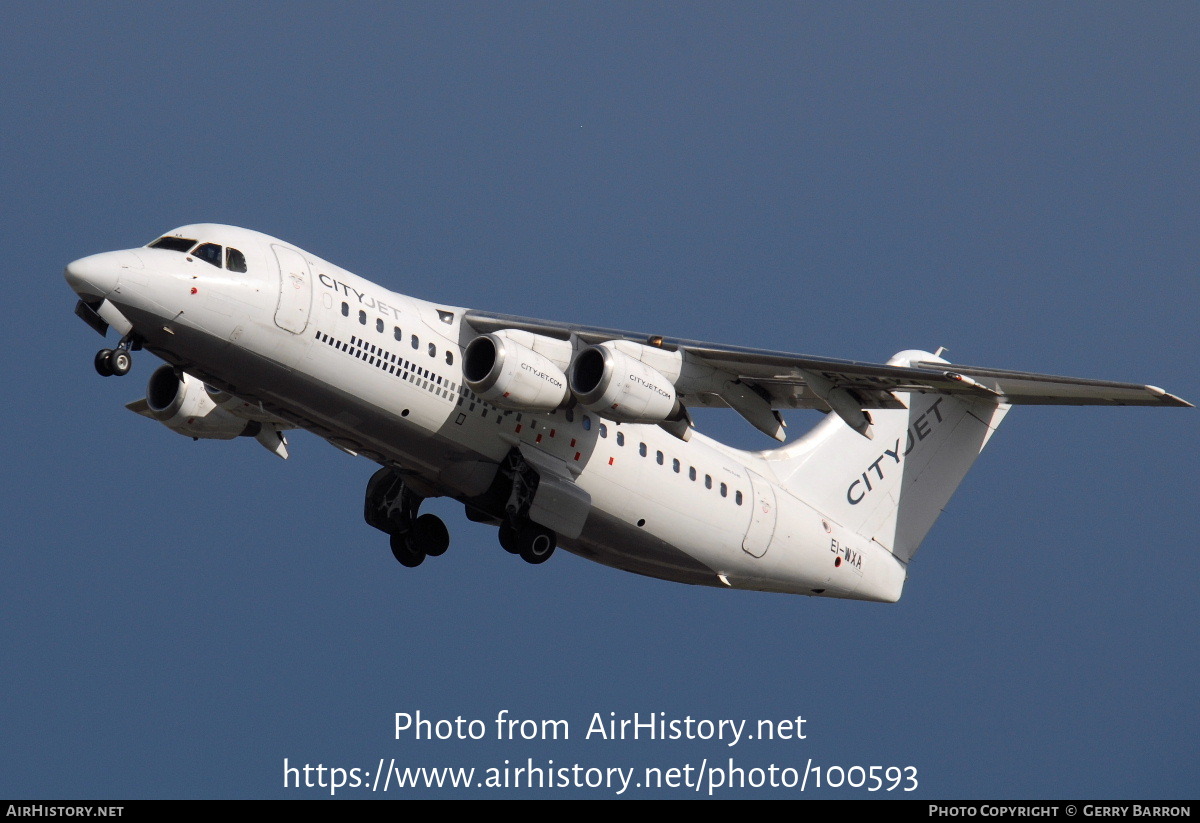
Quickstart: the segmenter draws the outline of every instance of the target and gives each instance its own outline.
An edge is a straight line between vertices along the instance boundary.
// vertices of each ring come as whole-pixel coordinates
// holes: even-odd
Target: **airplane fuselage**
[[[497,472],[515,449],[546,471],[569,479],[591,499],[579,534],[559,534],[557,544],[587,559],[646,575],[693,584],[887,601],[899,599],[907,568],[893,553],[847,529],[803,501],[777,481],[772,463],[759,454],[732,449],[694,432],[686,441],[655,425],[616,422],[569,403],[546,413],[505,409],[483,399],[463,383],[464,348],[479,334],[464,321],[467,309],[428,302],[390,291],[284,242],[247,230],[204,224],[172,233],[242,253],[246,271],[238,272],[194,254],[163,248],[142,248],[84,258],[67,271],[74,288],[93,302],[107,300],[128,323],[139,344],[178,369],[291,425],[311,431],[341,449],[393,468],[424,496],[446,495],[461,501],[483,518],[503,516]],[[845,487],[855,481],[861,466],[847,466]]]

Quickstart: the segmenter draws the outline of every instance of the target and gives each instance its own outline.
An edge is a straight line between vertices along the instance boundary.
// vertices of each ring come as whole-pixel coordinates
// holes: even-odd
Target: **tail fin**
[[[765,453],[783,487],[844,527],[887,548],[901,561],[909,560],[1007,412],[1008,404],[933,393],[896,393],[907,409],[870,410],[874,439],[866,439],[833,413],[793,444]],[[911,362],[947,362],[927,352],[905,351],[892,358],[888,364],[906,366]]]

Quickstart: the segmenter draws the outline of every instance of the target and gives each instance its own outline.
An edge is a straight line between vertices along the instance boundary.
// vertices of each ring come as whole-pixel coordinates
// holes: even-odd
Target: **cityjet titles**
[[[855,505],[862,501],[874,488],[871,477],[882,481],[886,475],[885,468],[896,466],[916,448],[919,443],[927,438],[937,426],[944,421],[943,415],[938,407],[944,398],[939,396],[927,410],[917,417],[908,428],[904,450],[900,451],[900,438],[896,440],[892,449],[887,449],[856,478],[848,486],[846,496],[849,503]]]
[[[657,385],[646,380],[634,374],[630,374],[629,378],[631,382],[641,385],[659,394],[664,397],[671,398],[672,396],[671,392],[663,389]]]
[[[323,273],[318,275],[319,280],[324,286],[347,296],[355,296],[359,304],[367,308],[374,309],[387,316],[402,319],[400,309],[391,306],[347,284],[333,278]]]
[[[562,382],[550,374],[540,371],[535,367],[527,363],[521,363],[521,367],[524,371],[528,372],[533,376],[547,382],[556,387],[562,387]]]

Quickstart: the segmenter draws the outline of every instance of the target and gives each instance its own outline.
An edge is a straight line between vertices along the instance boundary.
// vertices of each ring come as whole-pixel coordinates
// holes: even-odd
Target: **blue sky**
[[[12,5],[0,36],[8,70],[0,84],[8,316],[3,491],[0,797],[321,797],[283,787],[283,761],[374,769],[381,757],[406,765],[480,767],[522,762],[664,768],[733,757],[739,766],[916,766],[920,797],[1195,797],[1197,768],[1196,413],[1186,410],[1021,408],[1012,413],[916,556],[903,600],[891,606],[692,588],[631,576],[561,553],[539,568],[517,562],[454,505],[432,503],[453,533],[447,556],[404,570],[361,519],[362,490],[373,466],[299,434],[286,464],[249,442],[192,442],[127,411],[155,365],[144,354],[126,379],[100,379],[90,365],[101,339],[74,317],[62,265],[88,253],[140,245],[180,223],[222,221],[272,233],[399,292],[488,310],[812,354],[882,361],[903,348],[944,346],[963,363],[1154,383],[1195,402],[1200,395],[1195,366],[1200,14],[1191,4],[201,4],[113,4]],[[582,739],[594,712],[717,719],[806,718],[806,741],[719,744]],[[521,718],[568,720],[570,741],[395,741],[394,712],[492,720],[502,708]],[[770,443],[732,414],[703,414],[703,431],[748,448]]]

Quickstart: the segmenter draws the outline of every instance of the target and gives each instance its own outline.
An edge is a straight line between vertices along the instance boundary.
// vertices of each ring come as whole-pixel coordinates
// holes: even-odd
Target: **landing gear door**
[[[580,535],[591,509],[591,495],[574,483],[574,476],[564,461],[523,445],[520,454],[537,472],[539,478],[535,494],[528,512],[529,519],[554,531],[560,536],[574,539]]]
[[[776,500],[773,486],[763,478],[753,472],[748,472],[751,482],[751,519],[743,543],[743,550],[755,557],[762,557],[767,552],[772,540],[776,523]]]
[[[272,247],[278,264],[279,282],[279,298],[274,320],[277,326],[290,332],[298,334],[302,333],[308,325],[311,308],[313,290],[311,273],[306,259],[300,254],[292,249],[273,244]]]

